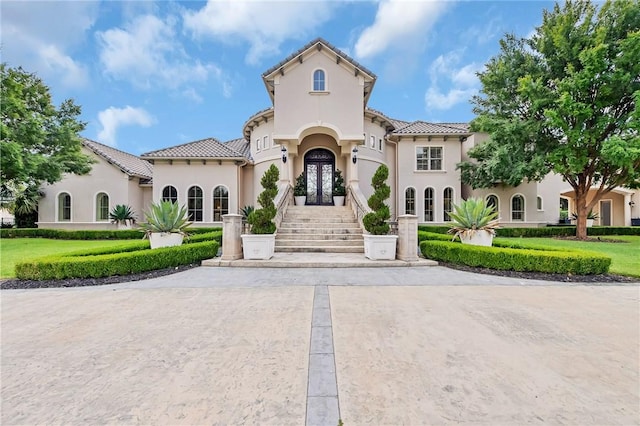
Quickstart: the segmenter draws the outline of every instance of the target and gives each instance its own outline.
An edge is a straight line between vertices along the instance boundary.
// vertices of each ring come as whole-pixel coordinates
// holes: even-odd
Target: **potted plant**
[[[273,201],[278,192],[277,183],[279,179],[279,172],[277,167],[272,164],[261,179],[261,183],[263,190],[258,199],[258,204],[262,207],[252,211],[248,216],[247,221],[250,226],[250,234],[245,234],[241,235],[243,246],[243,254],[245,259],[260,259],[265,260],[269,259],[273,256],[275,248],[275,238],[276,226],[273,220],[277,213],[275,205]]]
[[[599,219],[599,215],[591,210],[590,210],[587,215],[587,219],[586,224],[587,227],[592,227],[596,219]],[[573,213],[572,216],[573,220],[577,221],[578,217],[577,213]]]
[[[393,260],[396,256],[397,235],[389,235],[390,227],[387,221],[390,219],[390,209],[384,202],[390,197],[390,188],[386,183],[389,171],[386,165],[380,165],[371,179],[374,192],[368,200],[368,206],[373,210],[363,217],[363,224],[368,234],[363,234],[365,253],[365,257],[374,260]]]
[[[187,221],[186,208],[184,205],[182,207],[177,204],[170,201],[160,201],[160,203],[154,203],[150,206],[150,210],[145,213],[146,222],[140,225],[141,229],[150,240],[151,249],[181,245],[186,234],[185,230],[191,223]]]
[[[491,246],[495,233],[495,229],[499,227],[498,213],[493,206],[489,206],[484,199],[476,198],[469,198],[463,201],[458,205],[454,205],[454,212],[448,213],[453,220],[449,233],[455,233],[454,238],[459,237],[462,243],[466,244],[484,246]]]
[[[561,209],[560,214],[559,224],[565,224],[567,225],[571,223],[571,221],[569,218],[568,211],[566,210],[562,210]]]
[[[294,187],[294,195],[295,205],[302,206],[306,204],[307,189],[306,186],[306,177],[303,172],[297,177],[295,186]]]
[[[344,185],[344,180],[342,176],[342,172],[338,169],[336,169],[334,174],[333,197],[333,201],[335,206],[344,206],[345,197],[346,193],[346,189]]]
[[[135,216],[133,211],[130,206],[120,204],[113,207],[113,208],[109,214],[109,218],[112,224],[116,224],[118,229],[130,229],[136,222]]]

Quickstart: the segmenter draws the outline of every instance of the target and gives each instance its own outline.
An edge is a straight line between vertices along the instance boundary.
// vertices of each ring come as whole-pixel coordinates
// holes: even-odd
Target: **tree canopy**
[[[469,150],[470,161],[458,164],[463,182],[475,188],[487,188],[499,183],[515,186],[525,181],[540,181],[550,172],[559,173],[574,190],[578,217],[577,236],[586,239],[586,215],[604,195],[619,186],[640,187],[640,3],[636,0],[617,0],[604,2],[599,9],[589,1],[568,1],[543,13],[543,22],[528,39],[507,34],[500,42],[501,51],[486,64],[486,69],[478,74],[482,87],[480,94],[472,99],[476,116],[471,125],[472,130],[489,133],[491,139]],[[595,188],[595,196],[587,203],[589,188]]]
[[[34,193],[42,183],[53,183],[62,179],[64,173],[85,174],[91,170],[92,159],[81,152],[81,140],[79,134],[86,124],[78,120],[81,110],[71,99],[66,100],[57,108],[53,105],[49,89],[36,75],[28,73],[21,68],[12,68],[3,63],[0,67],[1,82],[0,139],[1,190],[4,201],[16,202],[20,195],[15,193],[17,188],[23,193]]]

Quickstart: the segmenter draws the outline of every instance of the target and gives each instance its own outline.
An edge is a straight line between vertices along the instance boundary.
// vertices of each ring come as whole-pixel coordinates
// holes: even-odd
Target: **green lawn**
[[[38,238],[4,238],[0,240],[0,278],[10,278],[15,277],[14,267],[17,262],[21,261],[49,255],[95,248],[124,245],[133,241],[138,242],[137,240],[61,240]]]
[[[549,238],[496,238],[496,241],[516,241],[522,245],[533,244],[537,246],[543,245],[556,248],[572,248],[600,253],[608,256],[612,258],[612,263],[609,272],[613,274],[627,275],[629,276],[640,277],[640,236],[602,236],[602,241],[594,242],[590,241],[586,242]],[[605,242],[608,239],[620,240],[625,242]]]

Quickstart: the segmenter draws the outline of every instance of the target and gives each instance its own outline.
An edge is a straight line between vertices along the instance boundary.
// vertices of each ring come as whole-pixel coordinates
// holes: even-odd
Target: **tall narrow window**
[[[413,188],[407,188],[405,192],[405,214],[415,215],[415,189]]]
[[[174,203],[178,202],[177,201],[177,192],[176,188],[170,185],[163,187],[162,196],[162,201],[170,201]]]
[[[269,142],[269,136],[264,136],[263,139],[263,146],[262,144],[263,149],[268,149],[270,147]]]
[[[65,192],[58,194],[58,221],[71,221],[71,198],[69,194]]]
[[[444,221],[451,221],[451,217],[450,217],[449,213],[451,213],[453,209],[453,188],[448,187],[443,190],[443,215]]]
[[[213,196],[213,221],[222,221],[222,215],[229,214],[229,196],[227,188],[223,186],[218,186],[214,189]]]
[[[380,137],[380,139],[378,139],[378,150],[382,152],[383,150],[383,141]]]
[[[188,191],[188,198],[187,203],[188,215],[189,221],[195,222],[199,222],[203,221],[203,193],[201,188],[197,186],[191,186]]]
[[[435,220],[434,217],[434,189],[429,187],[425,189],[424,194],[424,221],[431,222]]]
[[[97,194],[96,199],[96,221],[107,221],[109,218],[109,196],[105,193],[102,192]]]
[[[525,221],[525,200],[523,196],[518,194],[513,196],[511,202],[511,221]]]
[[[325,91],[325,72],[322,70],[315,70],[313,76],[313,90],[316,91]]]
[[[537,196],[537,210],[542,211],[543,209],[543,200],[541,196]]]
[[[370,135],[370,147],[371,149],[375,149],[376,145],[376,139],[375,135]]]
[[[487,206],[495,208],[494,209],[494,211],[499,212],[499,200],[497,196],[492,194],[486,197],[486,202]]]

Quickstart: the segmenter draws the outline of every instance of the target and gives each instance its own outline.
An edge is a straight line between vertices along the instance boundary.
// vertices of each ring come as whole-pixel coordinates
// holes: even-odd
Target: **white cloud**
[[[138,87],[149,89],[158,86],[174,89],[192,84],[206,82],[210,76],[221,80],[223,76],[222,70],[212,63],[203,63],[190,57],[177,39],[175,30],[176,22],[175,18],[169,17],[163,20],[153,15],[140,15],[123,28],[113,28],[96,34],[100,47],[100,60],[106,74],[118,79],[127,80]]]
[[[400,46],[415,47],[415,43],[425,36],[450,5],[445,1],[419,1],[383,0],[379,5],[374,23],[363,31],[355,45],[355,55],[359,58],[367,58],[380,54],[390,48]]]
[[[88,71],[82,63],[72,57],[71,53],[85,38],[86,33],[93,25],[98,15],[99,4],[94,2],[24,2],[11,1],[2,3],[2,12],[0,16],[0,23],[2,30],[2,60],[14,66],[21,66],[27,70],[36,73],[45,80],[58,80],[67,87],[85,87],[89,80]]]
[[[125,108],[110,107],[98,113],[98,119],[103,129],[98,133],[97,138],[101,143],[112,146],[117,146],[116,137],[116,132],[118,128],[124,125],[138,125],[144,127],[148,127],[152,125],[156,122],[155,118],[142,108],[135,108],[127,105]]]
[[[460,66],[463,56],[461,51],[451,51],[445,55],[441,55],[434,60],[429,67],[430,85],[425,94],[425,103],[428,110],[438,109],[439,110],[446,110],[451,108],[455,105],[467,101],[478,92],[479,84],[479,80],[476,73],[482,69],[483,65],[472,62],[466,65]],[[444,86],[448,88],[445,90],[440,88]]]
[[[225,42],[231,43],[240,40],[251,44],[244,61],[250,64],[257,64],[266,56],[278,54],[280,44],[288,38],[302,38],[312,33],[331,17],[333,9],[338,6],[338,2],[314,1],[225,1],[209,0],[203,8],[197,11],[185,10],[183,14],[185,28],[191,31],[194,36],[198,38],[209,36]]]

